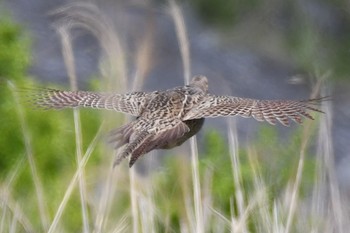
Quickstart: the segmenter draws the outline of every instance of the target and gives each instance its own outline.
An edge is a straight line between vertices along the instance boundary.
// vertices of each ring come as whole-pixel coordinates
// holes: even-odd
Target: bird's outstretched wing
[[[64,108],[85,107],[97,108],[101,109],[114,110],[120,112],[126,113],[135,116],[139,116],[142,110],[145,106],[149,93],[141,92],[135,92],[124,94],[105,93],[101,93],[85,91],[64,91],[55,89],[45,88],[38,88],[32,89],[25,90],[27,96],[31,102],[35,105],[41,108],[48,109],[60,109]]]
[[[253,117],[259,121],[266,121],[271,124],[274,124],[278,121],[285,126],[289,126],[289,118],[298,123],[302,123],[302,116],[313,120],[313,118],[308,112],[310,111],[323,112],[316,107],[324,98],[313,99],[297,101],[289,100],[260,100],[227,96],[222,96],[208,95],[198,103],[185,115],[183,120],[196,119],[206,117],[234,116],[236,115],[248,118],[249,117]]]

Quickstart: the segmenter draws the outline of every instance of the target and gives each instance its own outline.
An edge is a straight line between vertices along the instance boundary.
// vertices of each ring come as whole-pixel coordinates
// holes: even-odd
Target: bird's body
[[[319,103],[320,99],[315,99],[303,101],[279,100],[258,100],[228,96],[219,96],[208,94],[208,82],[205,76],[195,76],[189,85],[163,91],[145,92],[135,92],[124,94],[118,94],[98,93],[82,91],[63,91],[52,89],[43,89],[36,92],[34,99],[36,105],[46,108],[89,107],[115,110],[116,111],[126,113],[137,117],[135,120],[111,132],[111,140],[116,143],[115,147],[118,148],[125,145],[122,152],[118,155],[114,165],[119,164],[123,158],[131,156],[129,166],[131,167],[140,156],[154,149],[169,149],[180,145],[199,131],[203,125],[205,117],[231,116],[238,115],[245,117],[253,117],[260,121],[265,121],[274,124],[278,121],[285,125],[289,125],[289,118],[301,124],[302,116],[313,119],[308,113],[308,110],[322,112],[313,106]]]

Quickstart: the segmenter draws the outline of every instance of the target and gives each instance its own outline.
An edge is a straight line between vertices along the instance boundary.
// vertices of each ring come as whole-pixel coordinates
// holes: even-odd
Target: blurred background
[[[313,172],[304,172],[305,183],[301,192],[305,202],[312,197],[309,187],[315,185],[316,156],[322,150],[327,150],[332,161],[325,165],[333,166],[335,181],[332,176],[324,178],[325,188],[336,182],[341,198],[350,197],[350,43],[350,2],[345,0],[290,0],[285,1],[185,0],[177,2],[183,18],[189,46],[190,75],[202,74],[208,77],[210,93],[264,99],[307,99],[318,82],[322,82],[321,91],[323,95],[332,95],[332,101],[327,103],[327,116],[314,114],[316,120],[311,127],[312,132],[305,169]],[[157,0],[141,1],[115,1],[105,0],[87,1],[83,4],[73,1],[20,0],[16,1],[4,0],[0,2],[0,79],[13,82],[17,86],[51,86],[70,89],[70,78],[67,71],[67,59],[64,55],[64,43],[61,28],[69,29],[74,57],[74,70],[80,90],[102,90],[124,92],[135,90],[150,91],[184,85],[183,57],[180,49],[186,47],[181,43],[174,18],[174,9],[168,1]],[[38,187],[29,185],[33,172],[33,165],[27,165],[25,154],[33,154],[46,197],[54,202],[38,209],[42,220],[18,220],[26,231],[43,228],[48,229],[61,201],[62,193],[76,168],[73,119],[70,111],[29,111],[20,99],[7,86],[1,94],[1,146],[0,170],[3,187],[13,187],[13,200],[26,211],[37,204],[22,205],[38,197]],[[270,126],[266,123],[258,123],[251,119],[235,119],[241,154],[246,155],[254,151],[261,151],[262,167],[268,178],[267,187],[273,187],[271,193],[279,193],[289,187],[281,188],[281,184],[287,184],[289,179],[294,180],[303,138],[303,128],[294,124],[289,128]],[[239,205],[228,197],[238,187],[230,180],[215,183],[215,176],[220,180],[226,177],[224,172],[225,160],[229,161],[230,143],[226,119],[208,119],[203,129],[198,135],[199,160],[214,170],[212,177],[216,195],[227,194],[226,200],[218,199],[226,214],[239,213]],[[87,198],[89,212],[93,212],[93,199],[99,199],[103,185],[98,185],[108,175],[103,171],[114,158],[112,150],[106,149],[102,139],[85,169],[88,189],[93,189],[96,196]],[[84,149],[88,148],[102,122],[107,122],[101,135],[106,135],[109,129],[122,125],[123,115],[116,113],[98,113],[83,109],[81,113]],[[163,159],[189,151],[189,144],[171,151],[159,151],[137,162],[137,170],[144,176],[154,176],[154,172],[169,178],[171,170]],[[93,224],[84,223],[84,218],[77,210],[71,220],[68,216],[60,228],[68,231],[75,230],[89,232]],[[183,231],[181,215],[176,215],[175,210],[169,212],[169,225],[157,223],[171,232]],[[349,225],[348,220],[328,227],[335,233]],[[272,232],[281,232],[291,228],[295,232],[306,232],[295,224],[293,229],[287,225]],[[320,118],[327,118],[327,131],[318,131]],[[254,232],[265,232],[258,227],[251,227],[248,222],[245,231]],[[243,160],[242,171],[250,182],[254,183],[245,165]],[[32,199],[23,195],[30,189],[37,190]],[[129,193],[123,189],[119,198],[126,199]],[[320,134],[326,134],[327,142],[322,141]],[[77,201],[69,207],[73,209],[80,205]],[[46,208],[48,213],[46,221],[43,213]],[[216,174],[214,169],[222,169],[222,173]],[[14,103],[24,106],[14,109]],[[322,191],[325,196],[334,191]],[[164,204],[164,209],[174,208]],[[128,205],[117,203],[120,208]],[[332,213],[335,220],[340,217]],[[217,157],[212,161],[209,156]],[[96,173],[96,178],[89,180]],[[207,174],[203,172],[204,181]],[[328,205],[323,203],[326,210]]]

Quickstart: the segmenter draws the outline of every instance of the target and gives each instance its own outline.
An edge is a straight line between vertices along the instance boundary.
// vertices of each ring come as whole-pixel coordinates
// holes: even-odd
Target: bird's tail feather
[[[114,163],[114,166],[116,166],[125,158],[131,155],[130,161],[129,163],[129,167],[132,167],[133,165],[140,156],[150,151],[149,144],[153,136],[154,135],[146,131],[143,131],[134,136],[131,137],[135,138],[127,144],[122,153],[118,155]]]

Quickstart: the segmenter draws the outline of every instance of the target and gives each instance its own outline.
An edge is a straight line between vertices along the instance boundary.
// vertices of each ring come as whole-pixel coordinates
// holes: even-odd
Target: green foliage
[[[255,145],[255,150],[259,152],[257,160],[259,164],[261,164],[259,168],[274,196],[279,195],[281,190],[284,190],[287,183],[294,179],[299,161],[302,139],[302,127],[298,127],[287,139],[281,139],[276,129],[271,127],[261,126]],[[308,187],[312,186],[314,180],[315,170],[315,158],[310,154],[306,154],[305,159],[301,189],[301,193],[309,191]]]
[[[0,78],[7,78],[16,79],[23,78],[30,62],[29,47],[29,39],[23,33],[22,28],[18,25],[11,22],[11,20],[7,19],[0,18]]]
[[[0,131],[2,135],[0,139],[0,174],[1,184],[6,181],[18,165],[20,166],[16,179],[12,181],[11,191],[13,196],[23,209],[24,213],[30,213],[31,223],[38,229],[40,224],[37,200],[33,182],[33,178],[28,161],[27,153],[32,153],[39,176],[43,184],[44,193],[51,203],[45,203],[48,207],[51,216],[55,213],[62,198],[68,182],[76,170],[74,122],[72,111],[53,111],[35,110],[32,105],[28,104],[21,91],[11,88],[10,81],[18,88],[40,86],[25,73],[30,63],[30,44],[21,27],[9,19],[1,19],[0,24],[0,76],[2,80],[0,84]],[[96,133],[100,123],[100,118],[97,112],[85,110],[81,112],[84,152]],[[74,196],[69,206],[70,216],[67,221],[66,231],[71,232],[80,231],[81,214],[79,197]],[[89,161],[89,165],[98,163],[101,155],[98,148],[94,157]],[[25,136],[28,132],[28,140],[31,151],[25,146]],[[24,132],[23,126],[29,130]]]
[[[232,174],[232,166],[228,149],[228,145],[222,136],[218,132],[213,130],[209,132],[205,135],[204,149],[202,157],[200,163],[200,167],[201,173],[203,176],[208,168],[213,173],[212,178],[212,187],[214,202],[224,210],[228,215],[230,212],[230,201],[235,190]]]
[[[27,37],[24,36],[20,26],[11,22],[9,19],[0,18],[0,101],[0,119],[2,123],[0,126],[0,131],[4,136],[0,137],[0,175],[8,174],[7,173],[11,166],[16,162],[23,152],[23,141],[21,137],[20,127],[18,127],[18,116],[15,111],[13,100],[11,93],[6,86],[5,79],[16,80],[23,79],[27,68],[30,63],[29,54],[29,45]]]
[[[190,180],[191,174],[189,173],[190,169],[187,159],[180,155],[172,156],[168,159],[166,159],[164,167],[167,167],[161,174],[157,173],[153,179],[155,184],[155,200],[157,200],[157,206],[159,209],[159,211],[165,215],[169,216],[170,225],[175,232],[179,232],[180,228],[180,224],[183,217],[186,213],[185,207],[186,207],[185,199],[185,195],[191,191],[191,185]],[[159,228],[165,227],[163,222],[159,222]]]
[[[5,79],[14,80],[24,79],[25,73],[29,63],[29,54],[28,39],[25,38],[21,29],[18,25],[13,23],[8,19],[1,19],[0,20],[0,81],[1,79],[0,88],[1,88],[0,93],[0,119],[2,123],[0,126],[0,130],[5,137],[0,137],[0,172],[2,175],[7,174],[9,168],[11,164],[13,165],[23,151],[23,141],[21,137],[20,127],[18,127],[18,116],[15,111],[13,98],[10,91],[6,86]]]
[[[298,129],[288,137],[288,143],[282,143],[276,128],[269,126],[265,126],[260,129],[253,149],[242,148],[239,152],[239,167],[241,174],[241,182],[243,194],[246,201],[252,200],[251,195],[257,192],[255,182],[257,177],[253,172],[253,167],[259,174],[266,186],[269,200],[274,200],[278,199],[286,189],[289,182],[294,180],[298,163],[301,144],[301,133]],[[204,148],[200,156],[199,166],[201,186],[209,185],[213,206],[229,219],[231,215],[236,216],[237,212],[236,188],[234,181],[233,170],[229,151],[228,144],[224,138],[217,131],[213,130],[205,133]],[[189,161],[184,158],[177,156],[172,156],[167,159],[165,174],[157,175],[156,183],[155,187],[161,187],[156,198],[159,207],[166,213],[171,212],[171,226],[175,227],[175,231],[179,230],[180,221],[185,212],[184,207],[186,204],[183,199],[186,193],[192,192],[193,186],[191,182],[191,178]],[[308,194],[314,182],[315,166],[315,159],[308,154],[305,161],[301,186],[301,194]],[[250,224],[251,231],[256,233],[255,224]],[[253,223],[257,221],[252,214],[250,221]],[[255,156],[250,150],[258,152]]]
[[[228,1],[224,0],[195,0],[190,2],[197,11],[200,17],[206,22],[210,24],[213,24],[217,26],[225,26],[232,27],[241,16],[248,12],[252,11],[256,6],[260,4],[260,1],[256,0],[239,1],[237,0]]]
[[[345,21],[340,25],[336,25],[340,28],[326,29],[324,25],[321,28],[317,21],[310,16],[307,11],[301,10],[299,4],[293,1],[288,1],[288,6],[290,17],[288,27],[285,28],[286,33],[285,35],[286,47],[296,63],[303,69],[312,73],[316,72],[325,73],[330,70],[334,73],[331,78],[338,79],[348,79],[350,71],[349,63],[350,61],[350,57],[347,52],[350,45],[350,17],[339,18],[335,17],[333,24],[337,24],[337,20]],[[333,5],[344,5],[342,6],[335,6],[338,7],[342,7],[346,4],[343,0],[336,4],[334,1],[329,1],[329,8]]]

